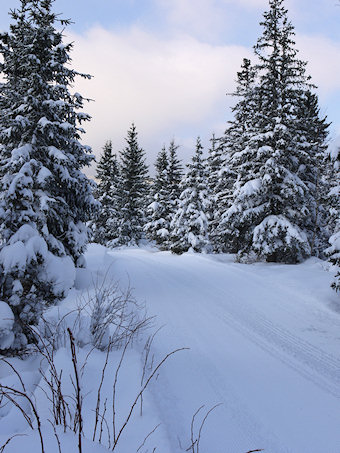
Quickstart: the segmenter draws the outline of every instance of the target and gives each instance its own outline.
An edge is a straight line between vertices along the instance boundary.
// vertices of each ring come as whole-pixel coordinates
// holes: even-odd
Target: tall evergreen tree
[[[121,177],[119,194],[120,202],[120,216],[118,230],[118,235],[120,244],[125,245],[136,245],[143,237],[143,232],[146,221],[147,198],[149,187],[147,181],[147,177],[148,169],[145,163],[145,153],[138,143],[136,127],[133,123],[126,138],[127,146],[121,153]]]
[[[95,220],[91,223],[91,227],[93,234],[93,241],[109,247],[115,245],[118,237],[119,211],[119,202],[118,193],[120,181],[120,176],[118,160],[112,149],[112,142],[108,140],[103,149],[103,153],[98,163],[96,177],[99,181],[95,194],[96,197],[101,204],[101,207]]]
[[[256,70],[249,59],[243,59],[241,69],[237,74],[236,91],[231,95],[237,98],[237,102],[232,109],[234,118],[230,121],[224,135],[221,139],[225,158],[225,166],[227,170],[226,185],[219,191],[217,204],[218,210],[216,233],[221,251],[236,253],[251,241],[254,218],[256,213],[251,211],[252,200],[246,200],[244,196],[243,187],[247,187],[248,182],[255,180],[262,162],[257,157],[257,139],[259,132],[256,119],[259,113],[259,104],[258,91],[256,87]],[[243,203],[247,203],[246,208]]]
[[[71,94],[69,90],[76,76],[88,77],[69,68],[71,44],[63,44],[62,32],[56,30],[57,24],[67,25],[69,21],[61,21],[52,10],[52,0],[22,0],[20,9],[11,13],[13,21],[9,32],[0,36],[0,50],[3,60],[0,67],[5,82],[0,86],[1,109],[0,126],[0,150],[1,154],[0,173],[2,190],[0,201],[1,244],[0,257],[1,277],[0,298],[9,305],[15,316],[14,333],[10,347],[14,349],[22,347],[30,336],[28,325],[37,322],[45,306],[64,296],[73,284],[74,266],[83,264],[82,255],[88,241],[88,231],[85,223],[97,207],[89,181],[81,171],[82,167],[90,164],[93,158],[89,153],[89,148],[79,142],[82,130],[80,123],[89,120],[89,116],[79,111],[83,106],[83,97],[79,94]]]
[[[209,251],[208,226],[207,211],[210,203],[209,201],[207,187],[207,176],[203,154],[203,148],[198,137],[196,144],[196,150],[191,162],[188,166],[188,171],[181,184],[182,191],[179,198],[178,207],[171,224],[170,250],[174,253],[180,254],[189,250],[200,252]]]
[[[181,192],[180,185],[183,171],[181,163],[177,156],[178,145],[172,139],[167,153],[164,146],[156,161],[156,173],[155,182],[152,189],[152,196],[151,203],[148,208],[149,220],[146,226],[146,231],[149,238],[155,240],[158,245],[164,250],[169,248],[170,232],[170,225],[177,208],[178,200]]]
[[[167,181],[169,198],[167,218],[169,224],[169,228],[171,231],[171,223],[178,208],[179,198],[181,194],[181,184],[183,176],[183,167],[181,162],[178,157],[177,152],[179,145],[176,144],[174,138],[170,143],[168,150],[168,158],[169,162],[168,169]],[[171,243],[171,239],[169,235],[167,241],[163,247],[169,250]]]
[[[299,126],[299,143],[296,144],[300,151],[300,164],[297,173],[306,185],[307,189],[306,194],[309,213],[305,220],[304,227],[306,231],[311,250],[311,255],[322,257],[330,235],[328,226],[329,220],[329,213],[327,207],[328,202],[330,165],[326,155],[328,131],[329,123],[327,123],[326,118],[321,118],[317,95],[313,91],[307,90],[302,93],[299,104],[299,108],[296,122]]]
[[[340,291],[340,149],[337,149],[331,157],[334,164],[333,184],[329,196],[332,208],[331,209],[332,224],[334,224],[332,235],[329,240],[330,246],[326,251],[326,253],[329,258],[330,263],[335,267],[335,277],[332,286],[336,291]]]
[[[179,198],[181,191],[180,185],[182,180],[183,174],[183,168],[181,162],[178,158],[177,153],[179,146],[175,144],[174,139],[170,143],[168,153],[169,166],[168,167],[168,178],[167,176],[169,191],[169,196],[172,206],[172,215],[176,208],[176,203]]]
[[[156,173],[154,182],[151,191],[151,202],[148,207],[147,211],[148,217],[148,222],[145,226],[145,231],[148,238],[156,242],[159,246],[163,248],[169,236],[169,221],[168,217],[169,213],[170,204],[169,194],[168,175],[169,163],[165,145],[159,154],[158,154],[155,165]]]
[[[310,150],[306,153],[305,139],[311,140],[311,134],[306,135],[302,129],[300,104],[305,102],[306,94],[310,89],[309,77],[306,76],[305,63],[298,59],[294,41],[294,28],[288,20],[283,0],[270,0],[268,12],[264,13],[263,32],[255,47],[255,52],[259,61],[255,68],[257,77],[256,84],[252,90],[252,99],[256,107],[251,124],[251,133],[243,149],[242,158],[250,167],[250,173],[243,178],[239,177],[235,187],[233,204],[226,213],[224,220],[230,230],[237,232],[241,243],[241,254],[253,254],[268,261],[295,263],[309,256],[312,252],[308,224],[316,211],[316,194],[309,194],[310,178],[305,166],[307,153],[309,166],[319,166],[314,153]]]
[[[221,233],[220,227],[221,217],[230,205],[231,188],[233,180],[228,160],[229,155],[225,151],[223,140],[216,138],[214,133],[211,139],[211,145],[208,151],[207,166],[207,172],[208,176],[207,180],[208,196],[210,203],[207,211],[207,215],[209,223],[209,238],[212,250],[215,252],[224,252],[229,251],[226,246],[226,242],[224,236],[224,232]]]

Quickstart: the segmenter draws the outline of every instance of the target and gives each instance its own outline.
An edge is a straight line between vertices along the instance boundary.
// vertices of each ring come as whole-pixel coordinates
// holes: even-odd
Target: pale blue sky
[[[149,163],[153,162],[155,156],[163,144],[175,137],[180,144],[182,157],[187,162],[197,135],[201,135],[206,146],[212,132],[221,133],[230,114],[229,107],[233,101],[224,95],[232,91],[236,74],[243,57],[251,57],[251,49],[261,31],[259,23],[267,6],[267,0],[56,0],[54,9],[75,22],[68,30],[71,39],[75,41],[74,66],[95,76],[92,82],[81,82],[76,88],[97,101],[86,109],[94,116],[85,141],[91,145],[97,155],[106,139],[111,138],[117,150],[123,146],[125,133],[132,121],[136,122],[142,144],[147,152]],[[336,0],[286,0],[286,5],[297,34],[297,46],[301,51],[301,57],[309,61],[308,70],[318,87],[322,111],[333,124],[331,128],[332,137],[340,134],[340,3]],[[9,23],[8,10],[18,5],[18,0],[1,0],[0,29],[7,29]]]

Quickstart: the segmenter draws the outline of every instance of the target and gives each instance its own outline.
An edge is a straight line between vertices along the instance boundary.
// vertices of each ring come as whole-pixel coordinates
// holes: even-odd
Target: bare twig
[[[166,362],[168,358],[178,352],[186,350],[189,350],[189,348],[179,348],[167,354],[159,363],[153,371],[145,383],[132,404],[129,413],[118,434],[114,442],[114,444],[112,450],[113,452],[118,442],[121,435],[128,423],[131,417],[135,407],[142,393],[144,392],[151,380],[156,374],[162,365]]]
[[[195,445],[197,442],[197,438],[195,441],[194,438],[194,427],[195,419],[198,414],[204,407],[204,405],[202,405],[194,414],[191,421],[190,434],[191,432],[191,445],[186,451],[192,450],[192,453],[195,453]]]
[[[154,356],[152,356],[152,359],[150,365],[149,362],[149,357],[151,350],[151,348],[154,338],[163,327],[162,325],[161,327],[156,330],[153,334],[149,336],[147,341],[144,347],[144,354],[145,354],[143,366],[143,370],[141,378],[141,386],[143,385],[146,374],[147,369],[152,370],[153,366]],[[143,414],[143,393],[140,398],[140,416],[144,415]]]
[[[97,396],[97,400],[95,414],[96,414],[95,421],[93,436],[92,440],[95,441],[97,428],[99,420],[99,416],[101,397],[101,392],[105,376],[105,372],[108,364],[109,355],[111,350],[112,343],[110,338],[109,344],[107,348],[105,362],[102,371],[100,383],[98,389]]]
[[[82,408],[82,399],[81,395],[79,377],[78,373],[77,358],[74,338],[72,333],[69,327],[67,330],[69,335],[71,351],[73,367],[74,367],[75,382],[76,400],[77,419],[78,423],[78,453],[82,453],[82,433],[83,429]]]
[[[58,447],[58,452],[61,453],[62,453],[61,449],[61,445],[59,437],[57,433],[55,424],[53,424],[51,420],[48,420],[48,421],[51,425],[53,429],[55,438],[56,438],[57,443]]]
[[[0,392],[3,396],[9,400],[19,409],[31,428],[34,429],[32,422],[30,418],[27,413],[20,405],[12,396],[13,395],[23,397],[29,404],[36,419],[37,423],[37,427],[40,439],[41,449],[41,453],[45,453],[44,446],[43,438],[41,430],[41,422],[36,408],[31,398],[24,392],[18,390],[11,387],[0,384]]]
[[[3,453],[6,447],[13,439],[17,437],[22,437],[27,435],[25,434],[16,434],[7,439],[7,441],[1,446],[0,447],[0,453]]]
[[[104,402],[104,407],[103,414],[99,414],[100,418],[101,418],[100,431],[99,441],[100,445],[102,442],[103,426],[105,423],[106,431],[107,429],[108,441],[108,447],[110,450],[111,446],[111,436],[109,426],[105,417],[105,416],[107,409],[107,397]]]
[[[190,431],[191,441],[191,445],[185,450],[188,451],[192,450],[192,453],[199,453],[199,451],[201,436],[202,430],[208,417],[211,413],[211,412],[222,404],[223,403],[219,403],[215,405],[209,410],[207,412],[203,418],[199,428],[197,437],[194,439],[195,434],[194,431],[195,420],[200,411],[204,408],[203,404],[194,414],[191,421],[191,427]]]
[[[201,436],[201,433],[204,425],[207,419],[211,412],[221,405],[223,403],[218,403],[209,410],[204,417],[200,426],[198,436],[196,449],[196,453],[199,453],[199,448]]]
[[[52,340],[48,345],[46,342],[44,337],[36,330],[32,331],[38,340],[35,346],[38,352],[46,361],[49,367],[49,372],[50,378],[48,379],[45,372],[41,369],[39,370],[41,375],[51,392],[51,397],[48,397],[46,392],[44,391],[47,398],[51,403],[54,420],[56,425],[63,425],[65,433],[68,426],[67,419],[67,415],[72,419],[70,408],[69,408],[62,391],[62,375],[63,371],[58,372],[55,363],[54,356],[55,348],[55,344]]]
[[[158,428],[161,424],[158,424],[144,439],[143,443],[139,446],[136,452],[137,453],[138,453],[140,449],[144,447],[145,444],[148,439]]]
[[[4,358],[1,358],[0,360],[7,364],[12,370],[15,373],[19,380],[21,385],[24,392],[26,392],[26,389],[23,381],[19,373],[15,368],[9,361]]]
[[[33,422],[32,421],[30,417],[26,411],[15,399],[12,395],[12,394],[17,395],[15,390],[10,388],[6,388],[3,390],[4,387],[0,384],[0,386],[1,398],[5,397],[8,401],[14,405],[21,413],[25,419],[31,429],[34,430]]]
[[[114,447],[116,444],[116,394],[118,378],[118,375],[124,359],[126,351],[128,347],[129,343],[129,340],[125,345],[121,355],[120,360],[117,367],[116,368],[113,386],[113,392],[112,409],[112,413],[113,417],[112,421],[113,433],[113,437]]]

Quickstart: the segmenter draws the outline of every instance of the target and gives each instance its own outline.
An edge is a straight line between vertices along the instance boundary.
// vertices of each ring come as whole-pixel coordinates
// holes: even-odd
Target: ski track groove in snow
[[[234,295],[232,301],[229,296],[228,304],[224,303],[223,307],[224,311],[223,319],[233,328],[238,330],[248,337],[262,348],[271,353],[274,357],[278,358],[278,352],[280,355],[280,359],[295,370],[314,382],[317,385],[322,387],[338,398],[340,398],[340,360],[293,334],[286,329],[275,324],[267,318],[258,312],[248,304],[247,306],[237,303],[237,296]],[[311,372],[307,372],[305,365],[307,365]],[[299,367],[299,362],[304,365]],[[237,310],[234,309],[237,304]]]
[[[275,357],[280,360],[305,377],[340,399],[340,360],[293,334],[286,329],[275,324],[263,315],[258,312],[249,304],[239,303],[237,295],[225,294],[221,293],[223,300],[223,307],[220,303],[221,311],[218,315],[232,328],[237,330]],[[150,275],[155,274],[154,262],[150,267],[150,262],[156,261],[152,255],[149,260],[141,257],[133,257],[140,262]],[[259,290],[263,285],[263,280],[259,277],[241,267],[237,267],[233,270],[245,277],[251,274],[252,280],[258,280]],[[157,272],[161,279],[163,271],[158,265]],[[201,283],[203,292],[206,292],[206,285]],[[190,273],[190,268],[183,272]],[[306,365],[310,369],[309,373],[306,369]],[[192,292],[189,286],[188,293]],[[176,285],[177,279],[172,283]],[[213,262],[218,265],[223,263]]]
[[[329,285],[327,273],[313,264],[303,267],[243,265],[215,260],[209,257],[189,255],[174,257],[169,254],[132,251],[112,252],[114,271],[123,276],[129,275],[131,284],[144,299],[152,314],[159,314],[161,324],[168,324],[170,334],[175,337],[170,341],[163,337],[163,347],[172,347],[174,341],[178,341],[179,345],[191,347],[194,357],[188,360],[199,379],[199,385],[208,385],[206,397],[222,403],[228,410],[223,415],[226,420],[232,420],[243,433],[243,441],[263,439],[261,447],[270,453],[284,452],[305,453],[339,453],[338,435],[334,434],[334,422],[331,429],[327,425],[338,404],[332,402],[340,399],[340,361],[336,355],[340,329],[339,315],[327,308],[328,300],[318,300],[325,294],[328,299],[327,289],[314,292],[315,285]],[[248,391],[243,395],[243,386],[248,384],[243,374],[240,382],[235,381],[217,360],[235,360],[227,343],[230,337],[235,345],[243,338],[240,353],[248,348],[262,361],[268,355],[268,363],[279,370],[268,379],[279,379],[277,374],[285,370],[290,382],[283,387],[288,392],[291,384],[294,392],[298,392],[295,397],[287,395],[288,402],[284,404],[284,412],[292,408],[306,418],[311,417],[309,435],[290,422],[285,423],[281,429],[282,416],[266,403],[274,417],[278,416],[276,422],[265,412],[258,412],[258,407],[252,407],[247,400]],[[332,434],[331,449],[321,448],[323,436],[327,435],[329,429]],[[325,406],[318,415],[317,403],[313,404],[315,394],[316,400],[331,403],[328,411]],[[269,391],[280,391],[281,381],[273,382]],[[237,449],[227,452],[242,451],[237,436],[232,441]],[[328,337],[332,340],[330,344],[334,349],[334,355],[330,352],[325,341]],[[308,400],[312,403],[311,410],[302,409]],[[313,287],[307,278],[313,279],[315,275],[318,279]],[[241,364],[240,373],[247,369],[247,364]],[[319,433],[316,428],[318,420],[321,424]],[[267,378],[263,369],[264,387]],[[326,329],[327,337],[323,336],[322,329]],[[252,366],[257,364],[248,364],[250,375]],[[169,377],[168,384],[170,390],[172,383]],[[275,405],[280,401],[275,395]],[[298,415],[292,414],[292,420]],[[263,351],[262,355],[255,350]],[[253,403],[259,400],[255,397]]]
[[[286,329],[280,327],[258,312],[248,304],[247,305],[238,303],[236,294],[231,298],[229,294],[224,297],[223,309],[224,313],[228,312],[229,318],[224,315],[223,318],[232,328],[236,329],[278,359],[282,361],[299,373],[338,398],[340,398],[340,360],[293,334]],[[244,269],[236,268],[245,275],[250,274]],[[144,266],[148,264],[144,259],[140,259]],[[259,277],[259,286],[263,286],[263,282]],[[307,372],[305,365],[311,370]]]
[[[239,312],[236,317],[223,317],[224,321],[232,328],[237,330],[243,335],[247,337],[254,343],[269,353],[274,357],[287,365],[297,372],[334,396],[340,399],[340,363],[336,361],[333,357],[326,357],[324,352],[310,344],[289,333],[288,331],[274,326],[274,324],[267,320],[261,319],[253,314],[253,318],[237,319]],[[311,371],[307,373],[306,364]]]

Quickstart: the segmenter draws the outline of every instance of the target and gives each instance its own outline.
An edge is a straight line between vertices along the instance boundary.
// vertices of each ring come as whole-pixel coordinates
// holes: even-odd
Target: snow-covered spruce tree
[[[93,241],[108,246],[114,246],[118,236],[119,208],[118,190],[120,181],[119,164],[116,156],[112,151],[112,142],[108,141],[104,146],[102,155],[98,163],[97,168],[96,177],[99,181],[98,185],[95,192],[95,196],[102,205],[95,220],[91,222],[92,236]]]
[[[169,162],[168,169],[167,179],[169,198],[168,211],[167,215],[167,219],[169,223],[169,227],[171,230],[171,223],[177,210],[179,199],[181,192],[181,183],[183,176],[183,167],[181,162],[178,157],[177,152],[179,145],[176,145],[175,141],[171,140],[168,150],[168,158]],[[168,240],[164,243],[164,247],[168,250],[170,249],[171,239],[168,235]]]
[[[208,196],[207,185],[207,176],[203,154],[203,149],[199,137],[197,140],[195,153],[190,164],[188,164],[188,171],[181,183],[182,192],[179,198],[177,210],[171,223],[170,249],[173,253],[180,254],[190,250],[197,252],[205,252],[210,250],[208,235],[208,221],[206,213],[210,204]]]
[[[13,22],[8,33],[0,35],[0,50],[3,60],[0,67],[4,81],[0,87],[1,108],[0,125],[0,173],[2,190],[0,200],[1,245],[0,256],[0,299],[9,306],[14,315],[13,331],[3,344],[0,337],[0,349],[21,349],[31,338],[29,325],[34,325],[39,319],[44,308],[65,295],[74,282],[75,266],[83,263],[82,255],[88,240],[88,232],[85,223],[97,207],[89,181],[81,171],[82,167],[90,164],[93,158],[89,153],[89,148],[79,142],[82,130],[79,123],[89,120],[89,116],[78,111],[83,105],[83,97],[79,94],[71,94],[69,90],[76,76],[89,77],[78,73],[69,67],[71,44],[64,45],[62,33],[56,30],[57,24],[67,25],[68,21],[61,21],[52,10],[52,0],[21,0],[21,9],[11,12]]]
[[[179,147],[173,139],[170,143],[168,151],[168,158],[169,162],[168,171],[168,182],[170,198],[173,207],[172,212],[173,214],[176,207],[176,202],[179,198],[181,191],[180,185],[182,180],[183,174],[183,168],[181,162],[178,158],[177,153]]]
[[[326,119],[321,117],[318,102],[318,97],[314,92],[307,90],[302,93],[299,103],[298,120],[300,137],[297,146],[300,151],[299,167],[297,171],[298,176],[302,179],[308,189],[305,194],[310,215],[306,217],[304,227],[307,233],[308,239],[311,249],[311,255],[315,256],[324,257],[323,252],[327,246],[330,233],[328,225],[329,221],[328,199],[329,187],[330,162],[326,155],[328,131],[329,124]]]
[[[180,185],[183,174],[183,169],[180,161],[177,156],[178,147],[173,139],[169,144],[168,154],[163,147],[163,151],[159,154],[156,164],[156,178],[152,193],[152,198],[151,203],[148,208],[149,221],[146,226],[148,237],[154,239],[163,250],[169,249],[170,231],[171,222],[177,209],[178,201],[181,191]]]
[[[228,178],[225,172],[226,168],[226,160],[223,154],[220,140],[217,140],[214,133],[210,141],[211,145],[208,151],[207,166],[207,184],[208,196],[210,203],[207,209],[208,227],[209,239],[211,246],[213,252],[222,252],[223,249],[218,232],[218,226],[220,222],[220,214],[221,216],[220,208],[224,205],[225,197],[225,190],[228,183]]]
[[[154,182],[151,188],[151,202],[147,209],[148,223],[146,224],[144,229],[147,237],[151,240],[155,241],[157,245],[158,245],[163,249],[169,235],[169,216],[170,204],[168,178],[168,170],[169,166],[168,155],[164,146],[157,157],[155,165],[156,173]]]
[[[210,204],[208,211],[209,229],[209,237],[212,251],[217,253],[226,252],[233,252],[230,240],[226,238],[225,229],[221,225],[221,220],[224,214],[231,204],[232,190],[236,175],[231,168],[230,163],[230,151],[225,142],[225,137],[218,139],[213,136],[211,140],[211,146],[208,153],[207,165],[208,179],[208,189]]]
[[[256,76],[256,70],[249,59],[243,59],[241,69],[237,74],[237,80],[236,91],[231,95],[237,97],[237,102],[232,109],[234,118],[228,122],[228,126],[221,140],[224,159],[224,176],[220,183],[217,194],[216,206],[217,208],[215,234],[220,251],[236,253],[252,240],[252,226],[255,220],[256,213],[249,209],[252,203],[252,199],[245,201],[249,204],[245,206],[243,187],[247,187],[247,182],[255,180],[262,162],[257,156],[257,149],[258,125],[256,121],[259,109],[258,91],[255,86]]]
[[[297,263],[312,254],[310,239],[312,235],[308,226],[311,218],[315,217],[316,200],[315,195],[309,193],[310,176],[304,169],[305,164],[318,166],[313,152],[306,153],[305,139],[310,139],[303,130],[300,112],[300,103],[305,101],[305,94],[310,88],[309,79],[306,75],[305,68],[306,64],[298,59],[294,41],[294,29],[287,17],[287,13],[282,0],[269,0],[270,7],[261,25],[265,28],[255,47],[255,52],[259,61],[255,68],[257,76],[256,85],[253,90],[253,98],[257,107],[253,118],[251,135],[244,148],[244,156],[249,162],[251,172],[248,177],[237,182],[233,203],[225,215],[225,221],[230,230],[235,230],[240,238],[240,255],[254,254],[258,258],[276,262]]]
[[[126,148],[121,153],[121,176],[119,194],[120,216],[118,228],[118,234],[119,244],[124,245],[137,245],[144,235],[143,231],[146,223],[146,212],[149,187],[147,180],[148,169],[145,163],[145,152],[138,144],[136,127],[133,123],[126,138],[127,144]]]
[[[332,208],[331,209],[331,215],[334,220],[331,224],[334,224],[334,230],[331,232],[333,233],[329,240],[330,246],[326,251],[326,254],[329,258],[330,263],[335,267],[336,271],[334,282],[332,284],[333,289],[340,292],[340,149],[338,149],[332,153],[331,158],[334,165],[334,182],[330,191],[329,198],[331,201]]]
[[[216,203],[217,186],[219,185],[221,179],[220,176],[220,172],[223,165],[223,161],[221,153],[221,149],[214,133],[213,133],[210,142],[211,144],[208,150],[208,156],[206,160],[207,168],[207,187],[211,203],[207,210],[207,215],[209,222],[209,232],[213,233],[214,229],[212,226],[216,207],[215,203]]]

